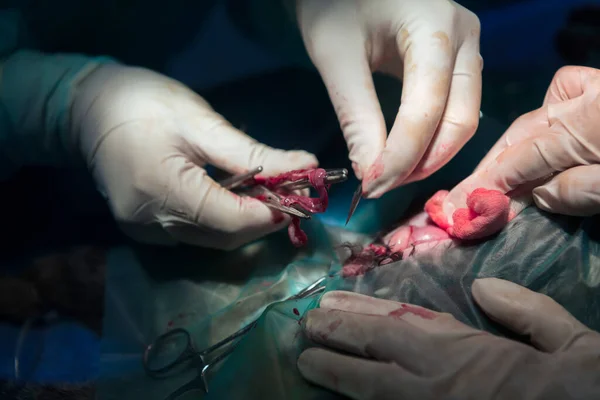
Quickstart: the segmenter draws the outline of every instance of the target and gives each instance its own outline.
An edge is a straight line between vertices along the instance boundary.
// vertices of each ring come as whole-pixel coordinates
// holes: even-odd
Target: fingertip
[[[316,168],[319,166],[319,162],[317,158],[314,154],[301,150],[295,150],[293,151],[288,151],[289,160],[290,164],[297,165],[301,168],[297,168],[295,169],[306,168]]]
[[[301,353],[298,359],[296,364],[299,371],[304,378],[310,381],[316,382],[317,377],[318,378],[321,368],[321,364],[317,361],[323,357],[324,350],[317,348],[312,347],[305,350]]]

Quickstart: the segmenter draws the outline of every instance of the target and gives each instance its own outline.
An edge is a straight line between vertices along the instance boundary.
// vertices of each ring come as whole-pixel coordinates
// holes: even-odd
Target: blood
[[[283,222],[285,218],[283,214],[275,211],[272,215],[272,222],[275,224],[279,224]]]
[[[291,171],[272,177],[262,177],[258,176],[254,178],[255,183],[262,185],[275,192],[282,198],[281,204],[289,207],[298,205],[312,213],[322,213],[326,211],[328,206],[328,193],[329,185],[325,184],[325,179],[327,174],[324,169],[318,168],[317,169],[295,170]],[[317,192],[319,196],[316,199],[308,196],[300,196],[279,188],[278,185],[285,182],[295,182],[303,179],[308,179],[309,183]],[[288,234],[292,243],[297,247],[305,246],[308,240],[307,236],[300,226],[300,219],[297,217],[292,217],[292,221],[288,227]],[[255,197],[262,201],[266,200],[263,195]],[[274,219],[274,223],[277,223]]]
[[[383,159],[382,155],[379,155],[373,164],[368,170],[367,174],[365,178],[365,182],[370,182],[376,180],[381,177],[384,171],[384,168]]]
[[[327,328],[329,333],[332,333],[337,330],[342,323],[342,321],[340,320],[334,320],[329,324]]]
[[[297,308],[293,308],[293,313],[297,316],[301,315],[300,314],[298,309]]]
[[[363,248],[360,246],[356,246],[344,245],[351,250],[351,255],[347,260],[344,265],[341,273],[343,277],[350,277],[363,275],[370,270],[378,266],[388,264],[398,260],[401,258],[401,254],[394,252],[387,246],[379,244],[371,244]]]
[[[300,219],[297,217],[292,217],[292,221],[288,227],[288,234],[293,245],[297,247],[302,247],[307,243],[308,239],[306,233],[301,229],[300,224]]]
[[[450,226],[447,219],[442,210],[442,203],[448,193],[447,191],[439,191],[426,203],[425,210],[436,224],[450,235],[459,239],[466,240],[481,239],[492,235],[500,231],[511,220],[510,209],[510,198],[501,192],[496,190],[490,190],[482,188],[478,188],[467,196],[467,208],[459,208],[452,214],[454,225]]]
[[[436,313],[426,309],[416,306],[406,304],[402,304],[400,308],[390,312],[388,315],[392,317],[399,318],[408,313],[418,316],[425,319],[431,320],[436,318]]]

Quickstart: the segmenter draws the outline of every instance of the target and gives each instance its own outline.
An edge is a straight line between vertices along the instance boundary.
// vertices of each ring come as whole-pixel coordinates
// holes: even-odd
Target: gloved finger
[[[444,213],[452,224],[452,215],[456,209],[466,207],[467,196],[474,190],[478,188],[476,184],[482,184],[479,174],[487,167],[496,160],[497,157],[509,147],[518,145],[527,139],[548,133],[549,127],[547,120],[546,108],[541,108],[532,112],[525,114],[517,119],[494,145],[487,154],[480,162],[472,174],[453,188],[444,199],[442,207]],[[525,193],[525,197],[515,198],[510,207],[513,215],[517,215],[526,207],[531,204],[532,199],[530,194]]]
[[[535,292],[511,282],[495,278],[475,279],[472,288],[472,293],[477,303],[489,317],[520,335],[528,335],[535,346],[544,351],[552,353],[568,345],[583,332],[589,330],[561,306],[548,296]]]
[[[479,170],[456,186],[449,194],[443,203],[443,208],[445,216],[451,216],[456,208],[463,208],[466,203],[467,196],[476,189],[481,188],[499,191],[506,194],[518,188],[522,185],[537,181],[542,181],[554,173],[575,166],[581,158],[578,144],[570,136],[550,131],[545,134],[529,138],[507,148],[483,168]],[[523,209],[515,209],[519,204],[511,204],[511,211],[515,214]]]
[[[379,399],[397,398],[398,394],[404,392],[413,396],[418,394],[413,391],[416,377],[395,364],[385,363],[344,355],[318,348],[312,348],[304,351],[300,356],[297,362],[298,369],[303,377],[310,382],[356,400]]]
[[[600,213],[600,165],[594,164],[595,165],[579,166],[571,168],[555,176],[548,182],[541,186],[536,187],[533,191],[533,198],[536,204],[539,208],[549,212],[567,215],[580,216],[590,216]]]
[[[367,58],[364,33],[359,27],[348,28],[348,22],[357,18],[347,14],[353,11],[344,6],[340,9],[335,8],[335,4],[330,3],[328,7],[332,8],[329,18],[299,14],[299,20],[309,20],[311,24],[300,24],[303,30],[303,37],[312,39],[305,41],[310,58],[322,77],[337,116],[349,150],[349,155],[355,174],[359,179],[363,179],[365,172],[384,148],[387,130],[373,82],[371,67]],[[316,12],[324,12],[321,6],[315,7],[303,7],[302,13]],[[339,24],[332,23],[332,18],[344,21]]]
[[[319,307],[323,309],[331,309],[360,314],[388,316],[401,319],[423,329],[431,331],[439,331],[448,328],[457,327],[462,324],[454,318],[451,314],[445,313],[439,313],[419,306],[376,298],[356,293],[343,291],[331,291],[322,296]]]
[[[163,213],[157,216],[163,229],[180,242],[214,248],[229,250],[273,232],[289,224],[290,218],[285,215],[273,212],[259,200],[248,197],[241,197],[223,188],[211,179],[202,168],[191,165],[184,156],[170,161],[175,164],[170,172],[170,181],[173,186],[167,195]]]
[[[425,155],[418,165],[404,183],[408,183],[427,178],[451,160],[476,132],[479,122],[481,100],[483,60],[479,53],[479,37],[478,30],[472,33],[459,49],[457,56],[446,106],[436,133]]]
[[[233,174],[244,173],[258,166],[263,166],[263,174],[272,175],[295,169],[318,167],[318,162],[315,156],[304,151],[286,151],[272,148],[261,143],[235,128],[221,116],[213,112],[213,113],[196,117],[189,117],[186,122],[187,127],[182,134],[182,142],[179,149],[198,165],[202,165],[206,162]]]
[[[448,98],[456,52],[454,38],[443,32],[452,32],[443,26],[436,26],[437,32],[421,31],[413,36],[399,35],[398,49],[404,60],[404,69],[401,105],[383,151],[370,167],[363,181],[363,193],[368,198],[378,198],[386,192],[402,183],[413,171],[429,146],[442,116]]]
[[[421,321],[407,316],[403,307],[399,309],[403,311],[395,316],[394,310],[387,316],[368,315],[329,309],[318,309],[309,310],[304,320],[303,329],[308,338],[316,343],[349,353],[385,361],[393,361],[415,374],[434,373],[443,351],[452,351],[448,342],[458,338],[465,339],[471,336],[480,336],[481,332],[460,323],[448,323],[443,317],[431,319],[421,318]]]
[[[499,156],[507,147],[516,145],[527,139],[537,136],[545,134],[549,132],[549,126],[546,107],[542,107],[538,109],[525,114],[516,119],[480,162],[473,172],[476,172],[482,169]]]
[[[566,66],[561,68],[556,72],[546,93],[543,104],[553,104],[572,99],[581,96],[591,81],[600,79],[600,70],[594,68],[579,66]]]

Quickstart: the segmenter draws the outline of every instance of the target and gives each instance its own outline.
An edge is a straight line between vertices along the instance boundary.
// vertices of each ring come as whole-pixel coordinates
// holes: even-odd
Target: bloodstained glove
[[[318,162],[314,156],[303,151],[285,151],[274,149],[258,142],[232,126],[201,97],[179,82],[149,70],[112,64],[100,67],[76,85],[71,118],[71,139],[92,173],[100,190],[106,197],[113,214],[125,232],[139,241],[156,244],[174,244],[178,242],[220,249],[231,249],[287,226],[290,222],[288,215],[277,215],[258,199],[241,197],[225,189],[208,176],[204,168],[208,163],[232,174],[243,173],[262,165],[267,176],[296,169],[317,167]]]
[[[465,207],[469,194],[476,189],[494,190],[510,198],[504,224],[518,214],[533,201],[540,208],[549,212],[579,216],[590,216],[600,212],[600,136],[597,131],[600,124],[600,70],[591,68],[571,66],[562,68],[556,73],[548,89],[542,107],[522,116],[513,123],[481,162],[474,173],[450,191],[443,201],[443,212],[448,219],[454,218],[456,209]]]
[[[309,311],[304,320],[303,330],[310,339],[327,348],[312,348],[303,352],[298,361],[299,372],[309,381],[355,399],[587,399],[600,398],[600,334],[587,328],[552,299],[507,281],[493,278],[475,280],[472,290],[475,300],[489,317],[519,334],[529,336],[533,347],[469,327],[447,314],[434,312],[420,307],[347,292],[331,292],[323,296],[319,308]]]
[[[309,55],[324,81],[338,117],[349,151],[355,173],[363,182],[363,193],[370,198],[375,198],[400,185],[426,178],[447,163],[475,133],[479,120],[482,61],[479,51],[480,24],[476,15],[453,1],[442,0],[296,0],[297,21]],[[389,136],[372,80],[372,73],[378,71],[403,79],[402,102]]]

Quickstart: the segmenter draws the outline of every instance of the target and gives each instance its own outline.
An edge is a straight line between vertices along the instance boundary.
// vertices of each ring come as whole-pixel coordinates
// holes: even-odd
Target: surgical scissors
[[[164,400],[174,400],[189,392],[197,390],[203,390],[208,394],[208,386],[207,375],[210,370],[234,351],[243,336],[249,332],[257,325],[257,319],[226,338],[207,348],[199,351],[195,346],[189,331],[182,328],[176,328],[160,336],[146,348],[143,359],[144,368],[148,376],[157,379],[164,377],[177,367],[191,362],[199,371],[198,376],[171,393]],[[296,294],[285,299],[284,301],[306,298],[326,290],[323,284],[329,276],[323,276]],[[183,346],[179,346],[173,357],[165,361],[165,357],[161,353],[169,350],[169,346],[179,341]],[[220,350],[232,342],[230,347],[219,353],[213,360],[207,361],[210,355]]]

